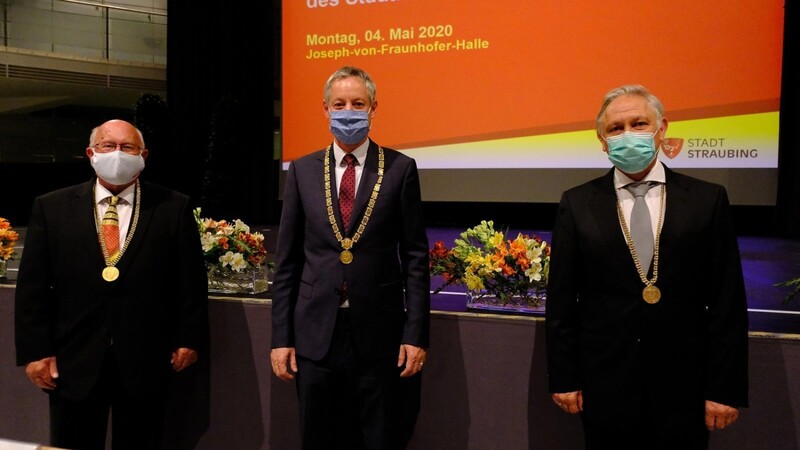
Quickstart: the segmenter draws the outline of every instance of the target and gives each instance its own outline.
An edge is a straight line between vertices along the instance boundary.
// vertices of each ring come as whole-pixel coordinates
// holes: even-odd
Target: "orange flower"
[[[517,260],[521,255],[524,256],[527,251],[527,245],[525,241],[525,236],[519,235],[515,240],[509,241],[510,251],[511,255]]]
[[[19,237],[17,232],[12,229],[10,223],[7,219],[0,217],[0,260],[9,260],[14,259],[15,255],[14,247]]]

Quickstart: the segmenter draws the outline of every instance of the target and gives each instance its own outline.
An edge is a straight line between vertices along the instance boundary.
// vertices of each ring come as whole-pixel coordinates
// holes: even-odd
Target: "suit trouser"
[[[704,402],[701,398],[696,403],[696,407],[675,409],[664,401],[652,402],[648,395],[643,395],[640,405],[623,406],[616,414],[607,410],[594,411],[590,404],[591,400],[589,394],[584,394],[584,410],[581,415],[585,436],[585,449],[590,450],[707,450],[709,445],[709,431],[705,428],[704,409]]]
[[[135,449],[139,450],[160,449],[163,433],[166,403],[166,392],[154,393],[146,396],[134,395],[127,390],[121,377],[113,350],[109,349],[105,357],[101,374],[96,384],[85,399],[75,401],[61,398],[55,392],[50,395],[51,446],[80,450],[104,450],[105,446],[109,414],[111,410],[112,446],[114,450]]]
[[[322,360],[314,361],[297,356],[298,371],[296,381],[300,413],[300,426],[304,449],[372,449],[379,450],[404,448],[410,436],[419,406],[418,401],[410,403],[417,408],[410,412],[401,391],[408,381],[399,377],[400,370],[397,366],[397,354],[391,354],[380,360],[367,360],[358,354],[353,339],[349,311],[342,309],[338,312],[334,334],[329,351]],[[419,399],[419,390],[415,388],[414,392]]]

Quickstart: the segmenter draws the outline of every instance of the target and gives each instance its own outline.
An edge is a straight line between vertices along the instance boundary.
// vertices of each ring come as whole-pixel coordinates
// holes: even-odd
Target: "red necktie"
[[[106,255],[111,261],[118,255],[120,246],[119,225],[118,216],[116,206],[120,198],[116,196],[111,196],[108,200],[108,207],[104,215],[101,223],[105,244]]]
[[[343,157],[347,165],[341,181],[339,193],[339,207],[345,232],[347,232],[350,219],[353,207],[355,192],[355,167],[357,160],[354,155],[348,153]]]

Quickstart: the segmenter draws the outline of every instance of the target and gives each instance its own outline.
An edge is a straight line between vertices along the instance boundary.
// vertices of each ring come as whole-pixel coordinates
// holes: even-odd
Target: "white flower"
[[[542,242],[541,246],[531,248],[530,245],[527,251],[526,255],[532,263],[541,263],[541,256],[547,243]]]
[[[541,281],[543,278],[543,274],[542,255],[545,254],[546,242],[542,241],[539,246],[528,249],[526,253],[531,262],[531,266],[525,271],[525,275],[532,281]]]
[[[244,259],[242,253],[236,253],[229,251],[222,256],[221,255],[219,259],[223,267],[230,266],[232,270],[236,272],[240,272],[247,268],[248,264]]]
[[[245,233],[250,233],[250,229],[249,226],[239,219],[235,219],[234,222],[234,227],[237,231],[241,231]]]
[[[531,266],[525,271],[525,275],[532,281],[542,281],[542,266],[540,262],[532,262]]]
[[[202,250],[205,252],[212,250],[217,243],[217,238],[210,232],[206,232],[201,235],[201,240]]]

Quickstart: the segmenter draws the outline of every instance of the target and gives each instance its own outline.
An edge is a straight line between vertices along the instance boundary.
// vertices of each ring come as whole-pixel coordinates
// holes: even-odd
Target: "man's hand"
[[[405,363],[405,368],[400,375],[402,377],[409,377],[421,371],[426,360],[427,356],[425,349],[408,344],[402,344],[399,351],[397,367],[402,367]]]
[[[286,381],[290,381],[294,379],[294,373],[297,373],[297,367],[295,351],[295,347],[272,348],[270,356],[273,373],[280,379]]]
[[[718,403],[708,400],[705,403],[706,412],[705,416],[706,426],[710,431],[717,429],[722,429],[730,425],[738,419],[739,412],[737,408]]]
[[[566,412],[573,414],[577,414],[583,410],[583,406],[582,391],[572,391],[574,392],[562,393],[556,393],[552,394],[552,399],[556,405]]]
[[[56,384],[55,380],[59,377],[56,361],[56,357],[54,356],[29,363],[26,367],[26,373],[30,380],[38,387],[44,389],[52,390],[56,388]]]
[[[185,369],[197,361],[198,355],[196,351],[188,348],[179,348],[172,353],[171,362],[174,371],[179,372]]]

